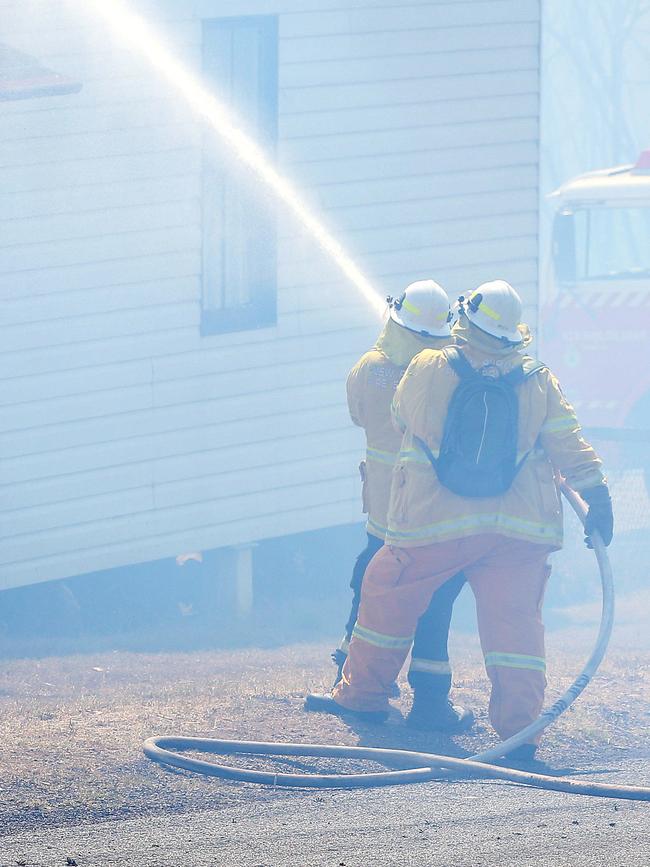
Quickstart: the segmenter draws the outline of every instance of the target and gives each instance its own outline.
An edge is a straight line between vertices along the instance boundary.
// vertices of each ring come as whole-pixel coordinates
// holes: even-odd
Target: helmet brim
[[[514,331],[497,333],[490,331],[483,327],[475,321],[474,316],[471,311],[466,311],[466,315],[470,323],[480,330],[481,332],[497,339],[501,339],[505,340],[509,343],[516,344],[523,342],[523,336],[519,329],[515,329]]]
[[[446,322],[436,331],[414,329],[404,322],[397,311],[393,308],[390,309],[390,318],[399,325],[409,331],[420,336],[427,337],[442,338],[451,336],[451,328],[450,323]]]

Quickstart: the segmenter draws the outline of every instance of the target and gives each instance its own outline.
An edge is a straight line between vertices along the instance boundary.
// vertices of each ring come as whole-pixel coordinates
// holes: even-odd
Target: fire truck
[[[540,330],[541,354],[558,376],[586,431],[606,446],[598,448],[607,458],[608,465],[624,469],[634,464],[644,471],[646,486],[650,492],[650,150],[644,151],[635,164],[588,172],[565,183],[549,197],[556,203],[549,279],[545,280],[546,297],[542,299]]]

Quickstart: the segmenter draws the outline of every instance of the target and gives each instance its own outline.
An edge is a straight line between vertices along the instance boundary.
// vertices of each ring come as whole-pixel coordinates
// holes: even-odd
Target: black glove
[[[585,541],[588,548],[593,548],[590,537],[595,530],[599,533],[605,546],[609,546],[613,536],[613,514],[611,500],[607,485],[603,484],[579,492],[581,496],[589,507],[584,525]]]

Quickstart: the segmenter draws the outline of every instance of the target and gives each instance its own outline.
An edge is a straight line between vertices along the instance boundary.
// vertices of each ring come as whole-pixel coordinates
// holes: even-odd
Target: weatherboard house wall
[[[13,586],[361,520],[356,468],[363,443],[348,419],[343,384],[348,368],[371,343],[379,323],[363,299],[312,241],[278,208],[277,323],[265,328],[201,336],[203,128],[180,98],[138,57],[111,44],[102,25],[72,0],[0,0],[0,43],[37,59],[42,66],[83,85],[79,93],[0,102],[0,589]],[[381,293],[395,293],[410,280],[433,275],[455,294],[483,280],[503,276],[521,289],[532,317],[536,297],[539,19],[539,0],[237,0],[132,0],[194,71],[200,68],[202,20],[231,15],[278,15],[279,97],[278,163],[346,246]]]

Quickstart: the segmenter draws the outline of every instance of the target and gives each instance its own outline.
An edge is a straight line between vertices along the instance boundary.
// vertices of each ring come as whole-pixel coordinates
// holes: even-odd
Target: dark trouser
[[[465,582],[465,575],[461,572],[452,577],[435,592],[427,609],[418,622],[412,650],[412,657],[408,675],[408,682],[416,693],[436,696],[446,696],[451,688],[452,674],[449,664],[448,641],[453,606]]]
[[[449,693],[452,678],[448,652],[448,639],[453,607],[455,601],[465,583],[465,576],[460,573],[450,579],[435,592],[427,609],[418,622],[412,652],[412,659],[408,674],[408,682],[415,692],[435,698],[445,698]],[[383,540],[371,534],[367,534],[367,547],[358,555],[353,571],[350,586],[353,592],[353,599],[349,618],[346,625],[344,646],[340,648],[346,652],[357,618],[364,574],[372,558],[383,546]]]
[[[363,579],[366,569],[372,558],[383,546],[384,542],[381,538],[368,533],[367,536],[367,546],[358,556],[353,569],[350,585],[353,592],[353,596],[350,614],[348,621],[345,628],[345,635],[346,643],[350,641],[353,629],[356,622],[361,596],[361,590]]]

